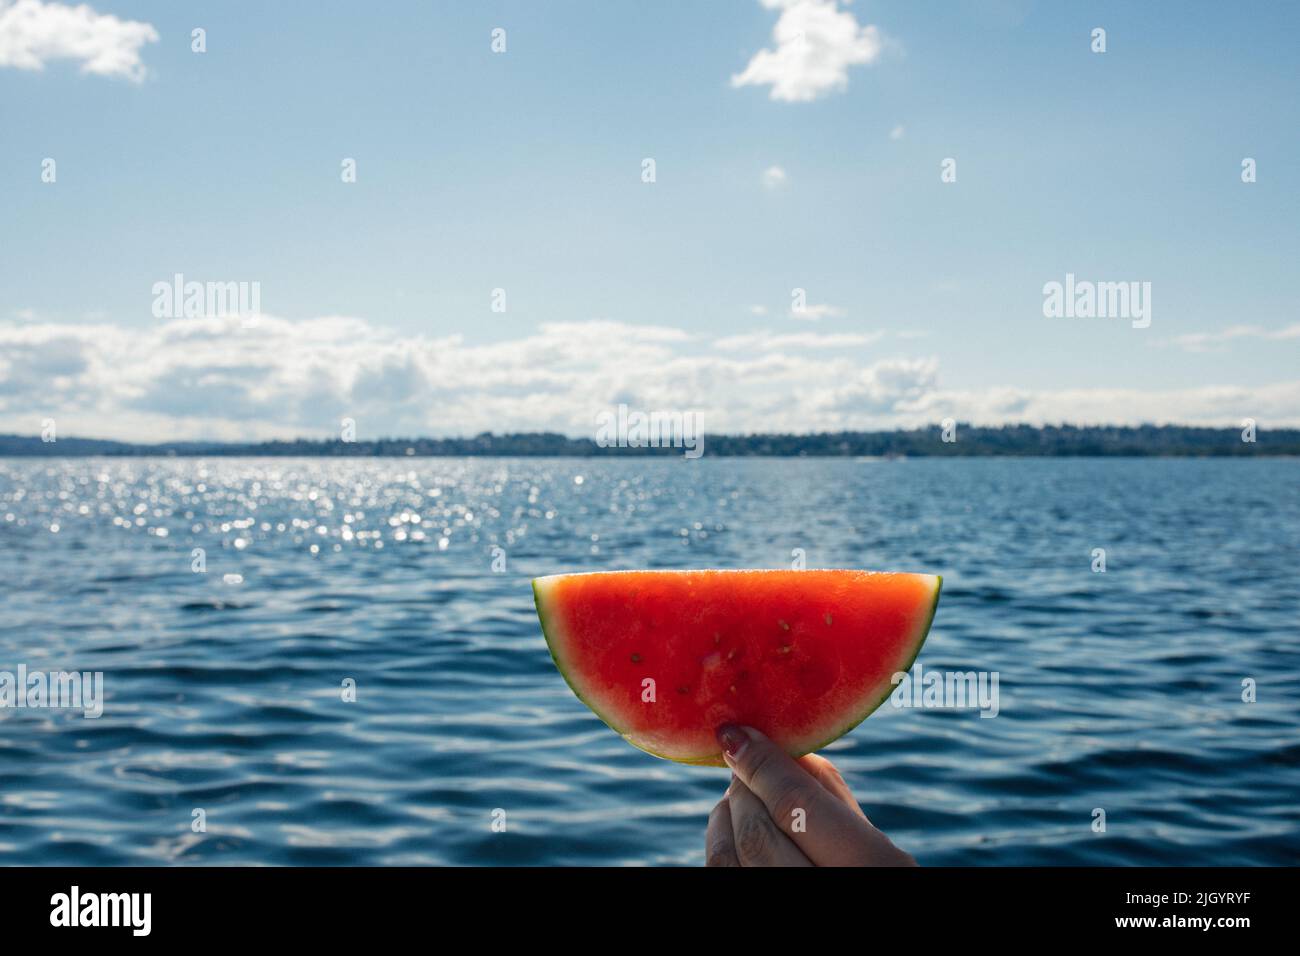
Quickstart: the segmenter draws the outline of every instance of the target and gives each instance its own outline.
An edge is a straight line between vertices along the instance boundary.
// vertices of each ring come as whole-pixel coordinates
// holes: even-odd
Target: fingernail
[[[748,735],[739,726],[732,724],[724,724],[716,730],[717,738],[724,751],[725,756],[734,759],[738,757],[749,741]]]

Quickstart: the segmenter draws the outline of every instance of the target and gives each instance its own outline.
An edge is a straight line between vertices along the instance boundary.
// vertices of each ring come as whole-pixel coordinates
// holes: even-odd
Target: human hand
[[[813,753],[794,760],[754,728],[726,725],[717,731],[726,762],[734,772],[730,788],[710,814],[706,834],[706,866],[916,866],[915,860],[872,825],[858,805],[842,776],[830,761]]]

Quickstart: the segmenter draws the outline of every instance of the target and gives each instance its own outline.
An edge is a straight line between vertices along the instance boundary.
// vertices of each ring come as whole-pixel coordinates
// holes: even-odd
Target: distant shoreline
[[[1300,457],[1300,429],[1259,429],[1248,442],[1245,429],[1183,426],[1030,426],[976,427],[958,423],[947,442],[940,426],[907,430],[795,434],[704,435],[700,443],[705,457],[921,458],[926,457]],[[544,457],[595,458],[683,457],[682,447],[603,447],[591,438],[575,438],[553,433],[482,434],[464,438],[385,438],[353,441],[304,439],[260,442],[169,442],[146,444],[71,437],[48,441],[32,436],[0,435],[0,457]]]

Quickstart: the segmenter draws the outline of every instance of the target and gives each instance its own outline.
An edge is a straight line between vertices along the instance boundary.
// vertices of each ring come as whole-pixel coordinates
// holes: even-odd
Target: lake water
[[[1300,460],[685,460],[219,459],[0,460],[0,669],[103,671],[105,704],[98,720],[63,709],[0,710],[0,864],[700,864],[706,815],[727,784],[727,772],[661,762],[628,746],[574,698],[550,662],[533,610],[529,578],[558,571],[682,567],[789,567],[796,548],[815,566],[927,571],[946,578],[938,615],[920,660],[925,669],[998,672],[1001,712],[990,720],[973,710],[884,708],[828,750],[874,821],[924,864],[1294,864],[1300,861]],[[1093,572],[1095,548],[1105,548],[1106,572]],[[506,832],[493,832],[493,811],[505,810]],[[355,680],[356,701],[342,700],[343,680]],[[206,572],[194,572],[194,548],[203,548]],[[1094,832],[1095,810],[1105,810],[1106,832]],[[1243,681],[1254,681],[1255,702],[1243,701]]]

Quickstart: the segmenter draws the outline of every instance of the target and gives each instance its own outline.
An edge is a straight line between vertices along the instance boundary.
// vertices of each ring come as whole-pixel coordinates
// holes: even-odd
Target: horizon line
[[[1253,419],[1234,425],[1211,425],[1169,422],[1111,423],[1076,424],[1069,422],[1048,423],[1008,422],[996,424],[976,424],[966,421],[947,419],[942,421],[907,427],[822,429],[801,431],[698,432],[701,436],[714,439],[797,438],[814,438],[847,435],[861,436],[912,435],[928,431],[942,431],[946,426],[964,430],[993,431],[1025,430],[1044,431],[1135,431],[1163,430],[1240,432],[1247,426],[1271,434],[1300,432],[1300,424],[1263,428]],[[601,444],[589,434],[575,434],[559,431],[534,430],[497,432],[488,430],[474,433],[406,435],[382,435],[371,438],[343,439],[339,437],[299,435],[293,437],[232,439],[220,438],[185,438],[151,441],[81,435],[69,435],[46,441],[39,433],[0,432],[0,441],[34,441],[51,445],[60,441],[76,441],[149,447],[197,444],[226,445],[255,445],[304,443],[327,444],[352,444],[471,441],[486,438],[561,438],[568,441]]]
[[[717,457],[927,457],[998,456],[1051,457],[1115,457],[1300,456],[1300,428],[1259,429],[1256,422],[1247,418],[1241,427],[1145,423],[1096,425],[1005,423],[997,425],[974,425],[946,419],[940,424],[893,429],[715,434],[690,429],[631,435],[573,436],[558,432],[481,432],[475,435],[359,438],[355,436],[278,438],[249,440],[185,439],[146,443],[109,438],[59,437],[53,428],[40,435],[0,434],[0,457],[174,456],[223,456],[284,457],[286,453],[317,457],[650,457],[681,454],[688,458],[701,457],[710,446]]]

